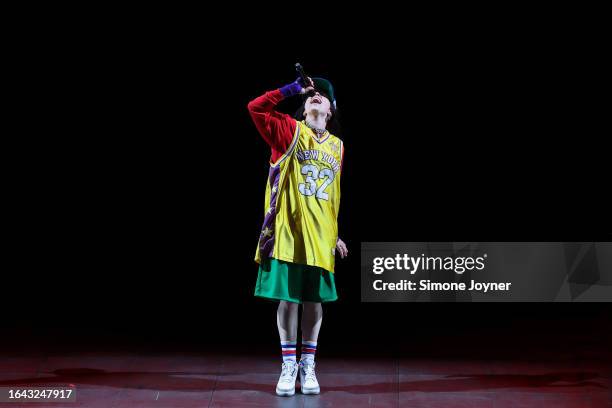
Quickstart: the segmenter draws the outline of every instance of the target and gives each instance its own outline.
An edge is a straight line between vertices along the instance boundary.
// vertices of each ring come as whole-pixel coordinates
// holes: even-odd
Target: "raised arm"
[[[285,98],[305,92],[308,88],[305,89],[296,81],[292,83],[274,91],[270,91],[250,101],[247,107],[256,127],[263,138],[271,148],[272,152],[271,162],[275,162],[283,155],[291,143],[295,131],[296,123],[295,119],[288,115],[275,110],[276,105]]]

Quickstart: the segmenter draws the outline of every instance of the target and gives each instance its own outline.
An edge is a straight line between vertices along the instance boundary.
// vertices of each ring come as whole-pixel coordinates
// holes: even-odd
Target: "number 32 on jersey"
[[[317,199],[329,200],[329,195],[325,190],[333,181],[335,177],[333,170],[329,168],[325,168],[321,170],[315,164],[307,164],[302,166],[301,173],[306,176],[305,179],[305,183],[300,183],[298,187],[300,193],[306,196],[316,196]],[[323,180],[322,184],[317,189],[317,180]]]

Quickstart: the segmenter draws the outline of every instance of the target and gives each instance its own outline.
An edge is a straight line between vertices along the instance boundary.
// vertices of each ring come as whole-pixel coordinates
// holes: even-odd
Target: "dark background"
[[[269,150],[252,124],[245,105],[251,98],[295,80],[293,65],[299,60],[310,75],[327,77],[335,85],[345,149],[339,234],[349,247],[350,257],[337,263],[338,302],[326,306],[320,342],[373,346],[467,336],[486,343],[509,332],[519,336],[549,332],[562,337],[576,331],[599,338],[609,334],[611,304],[360,304],[359,253],[361,241],[572,241],[609,240],[605,146],[600,129],[604,108],[598,101],[600,54],[570,39],[464,38],[424,36],[382,48],[380,41],[334,41],[321,52],[310,52],[298,44],[288,47],[269,41],[249,47],[221,37],[224,42],[188,40],[176,41],[101,39],[82,44],[71,41],[49,52],[43,38],[32,63],[24,67],[24,90],[14,105],[28,109],[23,118],[23,144],[17,152],[20,165],[15,175],[14,218],[18,226],[6,251],[15,259],[6,272],[0,302],[7,318],[5,338],[20,346],[32,343],[127,345],[198,349],[210,344],[265,345],[273,350],[277,341],[274,304],[252,297],[257,268],[253,258],[262,217]],[[297,102],[288,100],[278,108],[293,113]]]

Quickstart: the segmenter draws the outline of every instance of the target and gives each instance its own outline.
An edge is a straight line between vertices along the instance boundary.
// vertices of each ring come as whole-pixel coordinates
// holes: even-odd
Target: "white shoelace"
[[[314,363],[312,364],[305,364],[303,365],[304,369],[304,373],[306,378],[306,380],[312,379],[310,380],[316,380],[316,377],[314,367],[315,366]]]
[[[297,370],[297,364],[291,364],[283,363],[282,366],[281,377],[281,381],[286,382],[293,382],[296,370]]]

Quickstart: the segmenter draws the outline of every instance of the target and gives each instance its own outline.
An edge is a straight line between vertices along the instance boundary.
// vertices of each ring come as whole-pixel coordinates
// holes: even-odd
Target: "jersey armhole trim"
[[[299,138],[300,132],[300,124],[296,122],[296,128],[294,132],[294,136],[292,141],[286,152],[274,163],[270,162],[270,166],[274,168],[279,166],[288,156],[290,156],[296,145]]]
[[[343,167],[344,151],[344,145],[342,140],[340,139],[339,138],[340,144],[340,171],[342,172]]]

